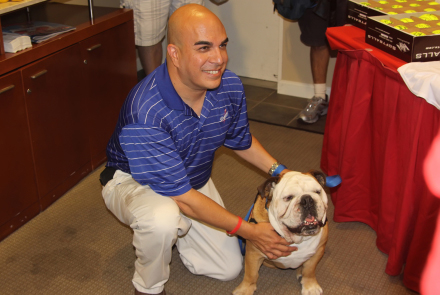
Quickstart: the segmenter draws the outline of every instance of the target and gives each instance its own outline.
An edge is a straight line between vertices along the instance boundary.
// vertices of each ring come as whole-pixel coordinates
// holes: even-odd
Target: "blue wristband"
[[[274,170],[274,171],[271,176],[279,176],[280,173],[285,169],[287,169],[287,167],[281,164]]]

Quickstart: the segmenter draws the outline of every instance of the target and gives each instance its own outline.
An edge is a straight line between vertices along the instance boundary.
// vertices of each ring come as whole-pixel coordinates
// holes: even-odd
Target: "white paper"
[[[424,98],[427,102],[433,105],[440,110],[440,61],[434,61],[430,62],[414,62],[406,64],[402,66],[397,69],[410,91],[417,96]]]

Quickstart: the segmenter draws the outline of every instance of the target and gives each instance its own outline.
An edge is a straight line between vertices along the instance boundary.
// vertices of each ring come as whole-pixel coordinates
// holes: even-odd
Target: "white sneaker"
[[[311,124],[316,122],[319,120],[320,116],[326,115],[328,110],[328,97],[327,94],[325,99],[322,99],[324,98],[314,96],[310,101],[308,105],[300,112],[299,117],[303,122]]]

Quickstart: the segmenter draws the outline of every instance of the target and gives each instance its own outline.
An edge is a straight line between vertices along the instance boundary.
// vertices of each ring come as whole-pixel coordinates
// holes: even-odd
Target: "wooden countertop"
[[[0,15],[17,10],[23,8],[39,3],[46,1],[48,0],[23,0],[19,2],[11,2],[11,1],[3,3],[0,3]]]
[[[36,60],[63,49],[80,41],[123,23],[132,20],[133,16],[132,10],[115,8],[101,7],[94,7],[94,19],[93,24],[89,18],[89,11],[87,6],[61,4],[59,3],[43,3],[32,6],[30,12],[31,20],[52,22],[75,26],[76,30],[71,32],[65,33],[47,41],[37,44],[33,44],[33,47],[16,53],[8,53],[0,54],[0,75],[7,73],[32,62]],[[13,23],[26,22],[26,11],[20,10],[2,16],[1,20],[3,27]]]

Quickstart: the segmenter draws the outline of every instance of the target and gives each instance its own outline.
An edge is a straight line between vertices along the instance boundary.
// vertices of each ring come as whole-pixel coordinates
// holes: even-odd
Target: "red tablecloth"
[[[365,31],[353,26],[348,25],[348,26],[328,28],[326,35],[332,49],[339,50],[356,50],[363,49],[367,51],[377,58],[384,66],[394,70],[403,65],[407,63],[402,60],[397,58],[369,44],[365,43]]]
[[[425,264],[432,240],[440,204],[440,200],[434,197],[425,184],[422,171],[423,161],[432,142],[440,126],[440,111],[421,98],[417,97],[411,93],[396,70],[404,62],[385,53],[362,41],[363,31],[354,26],[327,29],[327,36],[333,49],[339,50],[334,73],[320,168],[329,175],[340,174],[343,183],[333,191],[331,196],[335,207],[334,221],[338,222],[359,221],[370,225],[377,233],[377,247],[389,255],[385,272],[391,275],[400,275],[405,264],[403,283],[409,288],[419,292],[420,278]],[[374,49],[367,52],[366,48]]]

